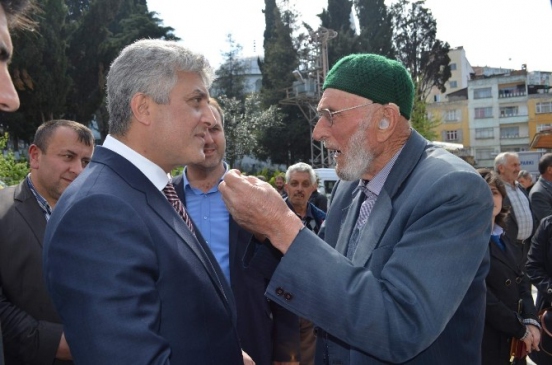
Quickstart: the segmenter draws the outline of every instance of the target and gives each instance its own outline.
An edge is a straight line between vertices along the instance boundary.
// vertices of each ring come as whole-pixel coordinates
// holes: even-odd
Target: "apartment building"
[[[545,128],[552,128],[552,94],[549,87],[552,80],[552,72],[529,72],[524,64],[521,70],[514,70],[485,67],[470,67],[472,72],[463,89],[456,91],[448,91],[444,94],[435,94],[427,107],[428,115],[441,121],[436,130],[439,141],[461,143],[464,147],[465,152],[474,158],[475,167],[492,167],[496,154],[506,151],[528,151],[532,139],[535,133]],[[454,49],[454,55],[458,57],[466,57],[462,49]],[[468,60],[454,59],[459,64],[469,64]],[[454,80],[452,76],[448,83],[459,82],[461,78]]]

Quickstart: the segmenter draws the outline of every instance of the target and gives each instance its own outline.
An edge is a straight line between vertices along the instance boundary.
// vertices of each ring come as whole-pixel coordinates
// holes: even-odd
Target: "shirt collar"
[[[193,188],[190,184],[188,179],[187,176],[187,167],[185,167],[183,171],[183,176],[184,186],[185,190],[187,187]],[[222,162],[224,166],[224,170],[225,170],[224,174],[220,177],[219,182],[219,183],[223,181],[224,177],[228,171],[229,169],[229,165],[224,161],[222,161]],[[217,190],[218,188],[218,184],[216,184],[215,186]]]
[[[153,183],[156,188],[160,191],[166,186],[170,179],[170,176],[159,166],[123,143],[109,135],[108,134],[102,146],[122,156],[134,165]]]
[[[31,173],[29,173],[26,178],[27,184],[29,188],[35,197],[36,200],[43,212],[47,221],[50,217],[52,212],[52,208],[51,207],[45,198],[41,196],[41,194],[37,191],[32,182],[31,177]]]
[[[504,231],[503,228],[496,224],[494,224],[493,227],[492,233],[490,234],[500,236],[502,235]]]
[[[354,188],[353,195],[356,195],[359,190],[361,190],[366,193],[365,189],[379,197],[379,195],[391,170],[396,162],[397,159],[401,152],[404,147],[404,144],[395,154],[390,160],[384,167],[383,169],[379,171],[373,179],[369,181],[360,179],[357,188]]]

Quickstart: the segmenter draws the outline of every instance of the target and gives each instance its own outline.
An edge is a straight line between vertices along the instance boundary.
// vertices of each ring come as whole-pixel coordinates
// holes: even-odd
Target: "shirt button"
[[[206,220],[209,218],[206,216],[204,216],[203,219]]]

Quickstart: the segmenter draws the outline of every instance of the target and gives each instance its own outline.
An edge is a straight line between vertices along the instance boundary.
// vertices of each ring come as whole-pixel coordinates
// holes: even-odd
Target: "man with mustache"
[[[415,95],[415,86],[406,68],[400,63],[375,54],[353,54],[340,59],[329,72],[323,86],[324,91],[318,106],[319,118],[312,135],[333,152],[339,177],[330,200],[323,239],[304,227],[300,218],[288,208],[271,186],[233,170],[228,172],[220,188],[229,211],[237,222],[260,237],[265,236],[284,256],[276,266],[267,289],[267,297],[291,311],[310,320],[317,326],[316,364],[368,365],[377,364],[441,365],[480,364],[486,297],[485,279],[489,269],[488,238],[491,232],[492,198],[489,187],[472,166],[441,148],[434,146],[414,130],[410,123]],[[251,244],[252,257],[249,264],[262,259],[270,248],[266,242]]]

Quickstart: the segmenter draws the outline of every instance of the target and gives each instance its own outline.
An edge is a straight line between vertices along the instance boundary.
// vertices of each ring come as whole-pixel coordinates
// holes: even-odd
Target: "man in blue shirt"
[[[173,183],[180,198],[184,203],[188,212],[212,251],[233,291],[238,314],[238,332],[243,350],[250,355],[257,365],[270,365],[274,362],[280,364],[299,365],[299,321],[297,316],[267,300],[264,294],[268,280],[262,272],[253,267],[244,267],[243,259],[248,242],[251,240],[252,234],[238,226],[228,212],[217,187],[228,169],[228,165],[223,160],[226,147],[223,112],[216,100],[211,98],[210,102],[215,122],[205,137],[206,141],[204,148],[205,162],[187,165],[183,174],[174,178]],[[281,255],[275,251],[275,255]]]

